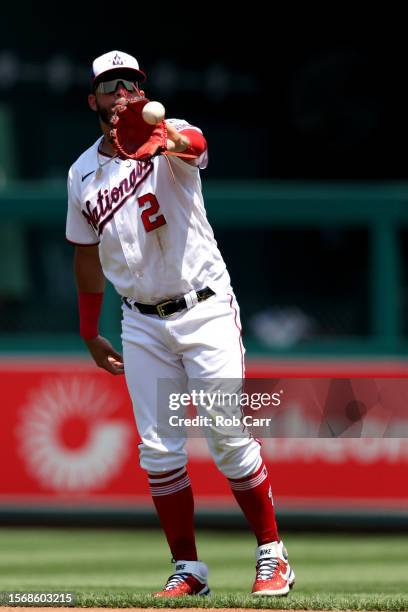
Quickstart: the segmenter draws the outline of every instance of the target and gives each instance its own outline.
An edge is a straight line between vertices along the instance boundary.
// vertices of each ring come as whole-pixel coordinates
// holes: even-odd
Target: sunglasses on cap
[[[138,83],[135,81],[131,81],[119,78],[108,81],[103,81],[98,84],[95,89],[95,93],[100,93],[109,94],[115,92],[119,84],[122,84],[125,89],[130,92],[134,92],[138,87]]]

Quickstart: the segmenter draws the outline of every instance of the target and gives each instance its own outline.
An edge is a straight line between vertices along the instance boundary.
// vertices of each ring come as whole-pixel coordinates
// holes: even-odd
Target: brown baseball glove
[[[146,98],[135,97],[128,100],[127,104],[122,107],[112,116],[111,123],[112,128],[111,131],[112,143],[120,158],[125,159],[147,160],[156,155],[165,151],[167,142],[167,131],[166,124],[164,120],[155,125],[146,124],[142,116],[143,107],[150,101]]]

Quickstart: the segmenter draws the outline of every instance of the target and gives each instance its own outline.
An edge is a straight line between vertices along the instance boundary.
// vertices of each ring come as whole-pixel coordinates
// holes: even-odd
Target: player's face
[[[114,108],[122,98],[127,99],[136,95],[143,96],[144,92],[138,88],[138,84],[136,82],[124,81],[119,79],[116,81],[110,81],[104,86],[97,89],[97,91],[89,96],[89,103],[92,109],[96,111],[104,124],[109,125],[112,116],[114,112]]]

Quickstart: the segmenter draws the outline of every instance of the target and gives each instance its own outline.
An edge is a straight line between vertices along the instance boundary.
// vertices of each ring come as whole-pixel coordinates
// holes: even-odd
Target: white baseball
[[[160,102],[156,101],[152,101],[147,103],[144,107],[142,111],[142,115],[145,122],[151,125],[155,125],[163,120],[165,116],[165,108]]]

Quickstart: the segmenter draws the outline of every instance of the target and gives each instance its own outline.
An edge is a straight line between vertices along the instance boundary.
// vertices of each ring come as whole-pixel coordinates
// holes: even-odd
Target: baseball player
[[[167,154],[156,155],[158,149],[154,142],[146,142],[143,161],[118,158],[111,139],[111,117],[134,96],[145,96],[139,85],[147,78],[134,57],[119,51],[112,51],[94,59],[91,91],[88,97],[89,106],[98,116],[103,135],[73,163],[68,176],[68,207],[66,233],[67,240],[75,245],[74,267],[78,292],[80,333],[97,365],[115,375],[125,373],[140,438],[140,465],[146,472],[153,500],[172,555],[173,573],[157,597],[209,594],[207,566],[197,556],[194,529],[194,507],[192,490],[186,467],[185,435],[180,431],[176,437],[169,423],[157,425],[161,409],[158,403],[158,380],[169,378],[180,393],[188,392],[190,380],[243,380],[244,360],[239,309],[226,268],[206,216],[201,189],[200,172],[207,164],[207,143],[200,129],[181,119],[167,119]],[[207,440],[214,461],[224,475],[257,540],[255,581],[252,590],[254,595],[286,595],[295,580],[284,546],[278,535],[269,478],[260,453],[260,444],[251,435],[228,436],[222,428],[210,428]],[[123,357],[97,330],[103,296],[105,276],[123,299],[122,337]]]

